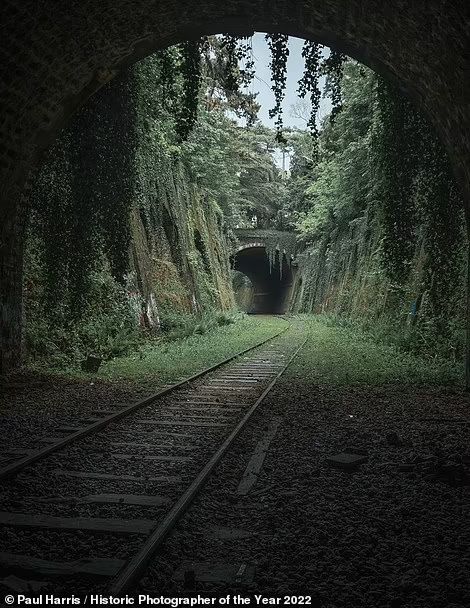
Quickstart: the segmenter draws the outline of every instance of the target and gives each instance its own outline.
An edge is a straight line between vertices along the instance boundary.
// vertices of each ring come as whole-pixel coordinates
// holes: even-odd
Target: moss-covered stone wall
[[[466,247],[464,231],[454,244],[454,249],[449,254],[461,277],[460,284],[441,299],[438,311],[430,293],[439,277],[431,276],[428,260],[429,244],[424,226],[418,231],[407,279],[398,285],[390,281],[383,269],[382,229],[378,220],[373,213],[367,213],[349,223],[348,230],[328,230],[323,237],[309,246],[297,256],[292,305],[292,312],[322,313],[359,318],[363,320],[392,319],[402,324],[419,324],[424,329],[438,322],[441,324],[440,331],[447,332],[454,331],[461,335],[459,341],[463,344],[465,321],[465,300]]]
[[[235,304],[231,281],[229,261],[230,249],[222,216],[215,202],[206,199],[190,181],[183,166],[178,162],[173,166],[165,166],[166,175],[159,172],[160,210],[151,226],[143,217],[141,211],[136,206],[131,213],[131,284],[144,300],[148,316],[144,321],[150,325],[158,324],[160,315],[180,313],[198,313],[210,310],[230,310]],[[175,210],[175,198],[178,204]]]

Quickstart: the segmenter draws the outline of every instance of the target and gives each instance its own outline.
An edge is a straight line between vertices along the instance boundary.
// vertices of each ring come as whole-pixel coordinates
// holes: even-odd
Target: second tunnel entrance
[[[242,309],[251,314],[284,314],[288,309],[293,280],[293,273],[285,254],[278,252],[271,264],[265,246],[253,246],[240,249],[233,257],[233,270],[247,278],[246,280],[239,280],[234,283],[237,302]]]

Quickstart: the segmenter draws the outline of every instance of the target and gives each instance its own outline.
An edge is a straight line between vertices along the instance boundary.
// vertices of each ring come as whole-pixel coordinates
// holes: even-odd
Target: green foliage
[[[191,314],[174,314],[167,312],[161,319],[162,339],[166,341],[171,341],[183,339],[193,335],[200,335],[205,334],[217,327],[237,323],[241,318],[240,313],[232,312],[208,311],[198,317]]]
[[[135,148],[135,115],[131,93],[132,76],[126,74],[98,93],[96,97],[76,115],[63,135],[51,149],[35,183],[31,197],[33,215],[32,228],[42,239],[44,247],[43,261],[47,269],[44,278],[46,283],[45,298],[47,302],[46,311],[50,318],[64,322],[67,317],[78,321],[86,314],[91,284],[90,275],[98,266],[102,252],[106,253],[112,275],[123,284],[128,264],[128,249],[130,240],[129,215],[134,178],[133,152]]]
[[[136,322],[135,314],[130,307],[125,289],[111,277],[109,272],[92,272],[89,278],[90,288],[86,305],[87,313],[86,318],[78,322],[70,320],[60,323],[56,320],[32,313],[39,311],[36,303],[36,310],[28,309],[28,316],[26,328],[26,345],[29,361],[36,366],[44,366],[65,369],[75,365],[88,354],[92,353],[107,359],[127,354],[136,348],[141,340]]]
[[[254,215],[261,226],[275,219],[284,195],[284,182],[270,152],[274,140],[272,132],[260,125],[251,129],[242,128],[222,113],[201,111],[200,120],[182,150],[182,157],[192,177],[206,196],[216,200],[231,226],[246,225]]]
[[[461,377],[459,366],[465,347],[465,332],[460,324],[452,319],[447,320],[447,328],[443,332],[441,327],[436,326],[432,320],[417,325],[407,324],[398,324],[395,319],[389,317],[367,318],[330,314],[324,314],[319,318],[329,326],[344,328],[361,334],[369,341],[391,347],[399,353],[410,353],[425,362],[435,362],[441,369],[452,370],[451,374],[454,379]]]
[[[296,309],[314,311],[330,311],[335,314],[359,318],[386,329],[379,330],[401,347],[427,353],[438,350],[453,358],[462,356],[464,312],[462,303],[465,265],[465,247],[461,201],[453,181],[446,153],[430,125],[396,89],[354,62],[347,62],[341,82],[343,104],[334,121],[326,120],[319,138],[319,157],[317,162],[309,155],[305,135],[295,133],[290,142],[294,151],[292,178],[288,184],[288,202],[286,210],[308,249],[298,258],[303,284],[296,287]]]
[[[372,109],[370,105],[371,86],[370,78],[362,78],[355,64],[350,63],[346,65],[343,81],[343,94],[345,101],[342,111],[338,115],[334,123],[326,122],[322,131],[320,141],[320,156],[317,162],[308,148],[308,140],[306,134],[297,134],[291,141],[294,153],[292,178],[288,184],[289,210],[304,241],[310,242],[319,238],[329,230],[347,230],[350,221],[361,214],[367,205],[370,194],[371,179],[369,166],[370,146],[370,127],[372,120]]]
[[[417,215],[421,224],[422,237],[426,244],[426,259],[424,265],[423,288],[427,290],[428,298],[423,311],[431,322],[435,333],[445,339],[449,338],[452,343],[460,343],[459,351],[463,352],[462,329],[458,330],[461,339],[455,339],[456,313],[463,317],[464,284],[463,271],[466,265],[466,238],[462,199],[454,181],[448,156],[436,135],[426,123],[422,120],[419,145],[420,161],[413,183],[413,191]]]
[[[412,195],[413,178],[415,173],[415,160],[411,155],[411,150],[414,140],[411,123],[413,111],[408,101],[392,86],[378,78],[377,89],[377,112],[374,137],[373,153],[375,157],[377,184],[377,196],[381,202],[382,222],[385,228],[383,239],[383,252],[385,269],[392,282],[403,284],[408,277],[413,254],[415,231],[415,207]]]
[[[243,273],[232,269],[232,283],[235,296],[235,300],[238,308],[242,311],[248,312],[250,309],[252,304],[254,292],[251,280]]]
[[[157,386],[176,381],[182,377],[187,377],[267,338],[285,328],[286,322],[278,317],[261,319],[239,314],[237,314],[234,323],[219,322],[203,334],[192,331],[182,332],[177,340],[158,338],[143,345],[140,352],[105,363],[95,376],[109,381],[117,380],[138,381],[141,386],[144,381],[150,381],[153,392]]]
[[[257,115],[260,107],[256,100],[257,95],[247,90],[254,76],[254,61],[251,38],[244,37],[225,36],[213,36],[209,38],[209,50],[204,59],[204,80],[203,84],[204,106],[207,110],[215,110],[221,112],[228,112],[246,120],[247,126],[252,126],[257,123]]]
[[[321,92],[318,84],[320,72],[321,50],[322,46],[312,41],[306,40],[303,45],[302,56],[305,60],[305,67],[303,75],[299,82],[299,95],[303,98],[310,92],[311,112],[307,125],[315,139],[316,143],[318,132],[316,118],[318,113],[321,96]]]
[[[325,94],[330,96],[332,107],[329,120],[334,121],[336,117],[342,108],[342,80],[344,72],[344,65],[347,59],[345,55],[333,49],[331,49],[328,57],[323,62],[321,70],[326,76]]]
[[[341,53],[331,50],[326,58],[323,58],[323,46],[311,40],[305,40],[302,50],[302,56],[305,61],[303,74],[298,84],[298,93],[302,99],[309,94],[311,107],[310,114],[307,125],[313,138],[312,144],[314,155],[317,156],[317,140],[318,136],[317,117],[321,96],[319,85],[319,77],[324,74],[327,78],[327,85],[325,89],[325,95],[330,95],[333,107],[331,115],[332,122],[341,108],[341,81],[343,73],[343,65],[347,58]],[[270,65],[272,86],[276,105],[268,111],[270,118],[275,118],[276,132],[276,141],[284,145],[286,141],[283,133],[282,104],[284,98],[287,76],[287,62],[289,54],[288,35],[276,33],[268,33],[266,38],[271,55]]]
[[[216,37],[212,38],[213,44],[220,44],[220,49],[225,50],[225,61],[223,85],[229,101],[231,97],[240,99],[245,94],[241,93],[241,89],[248,86],[253,80],[255,73],[251,38],[238,38],[233,36],[225,35],[219,41]],[[255,114],[248,112],[244,112],[248,121],[248,125],[251,126],[255,119]]]
[[[202,75],[200,49],[199,42],[186,42],[181,45],[183,83],[183,97],[180,110],[180,115],[177,124],[177,133],[182,140],[186,139],[196,123],[199,101],[199,92]]]
[[[383,342],[375,331],[370,332],[343,318],[339,320],[326,317],[314,317],[302,315],[296,318],[301,322],[303,335],[309,338],[300,354],[286,374],[297,374],[303,369],[300,373],[318,383],[335,385],[358,385],[423,384],[427,385],[442,384],[459,384],[461,376],[459,366],[441,357],[436,357],[431,360],[414,353],[404,353],[396,344]]]
[[[275,107],[269,110],[269,114],[270,118],[275,118],[276,132],[276,138],[278,142],[283,143],[282,130],[283,123],[282,116],[282,102],[284,98],[287,74],[287,61],[289,53],[288,40],[288,36],[284,34],[275,33],[277,34],[266,34],[266,40],[271,53],[271,60],[269,65],[271,70],[272,87],[275,99]]]

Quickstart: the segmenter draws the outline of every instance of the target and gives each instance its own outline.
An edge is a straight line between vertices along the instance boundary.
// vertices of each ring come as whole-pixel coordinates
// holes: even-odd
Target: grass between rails
[[[71,377],[115,381],[121,380],[134,381],[152,380],[160,384],[171,383],[182,377],[187,377],[261,341],[274,335],[287,326],[286,320],[276,317],[253,317],[245,316],[230,325],[215,327],[203,335],[195,334],[182,339],[154,344],[150,343],[142,348],[140,352],[132,355],[115,359],[104,363],[97,374],[87,374],[78,371],[69,373]]]
[[[464,377],[463,364],[455,363],[438,356],[430,360],[400,350],[396,347],[378,343],[369,335],[357,329],[333,326],[323,318],[306,315],[297,315],[288,319],[295,330],[301,327],[308,341],[293,364],[292,370],[298,372],[300,366],[309,382],[328,385],[365,384],[373,385],[392,384],[462,385]],[[290,376],[287,372],[286,379]]]

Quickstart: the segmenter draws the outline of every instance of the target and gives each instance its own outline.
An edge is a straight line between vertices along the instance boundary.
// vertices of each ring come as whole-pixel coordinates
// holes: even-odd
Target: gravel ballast
[[[312,347],[307,345],[252,418],[155,558],[138,588],[152,596],[188,594],[178,573],[187,561],[217,567],[236,564],[255,568],[252,582],[204,582],[195,578],[195,591],[214,594],[311,595],[313,605],[329,608],[381,607],[400,608],[465,608],[470,605],[470,572],[469,398],[460,388],[389,382],[334,382],[324,379],[312,362]],[[34,494],[41,497],[119,492],[162,495],[175,499],[198,467],[188,466],[181,485],[119,480],[106,482],[106,490],[98,479],[62,479],[51,472],[63,465],[58,453],[4,485],[0,508],[11,511],[18,497]],[[77,558],[91,548],[95,556],[129,558],[142,544],[142,536],[127,536],[124,543],[111,535],[79,531],[59,532],[7,529],[0,546],[5,551],[22,546],[36,557],[59,560]],[[84,457],[78,444],[68,448],[70,464],[82,470],[95,470],[98,462],[103,471],[126,475],[130,461],[103,457],[113,442],[125,441],[140,428],[138,424],[123,421],[96,437],[82,442],[94,449]],[[74,514],[87,517],[159,518],[166,508],[87,504],[74,504]],[[246,496],[238,493],[238,487],[247,466],[275,419],[280,420],[254,484]],[[32,401],[24,408],[10,406],[16,413],[10,419],[10,432],[26,441],[34,420]],[[216,429],[180,427],[201,456],[202,436],[218,442],[225,434]],[[51,415],[40,414],[40,431],[53,436],[50,424],[55,407],[47,404],[51,391],[36,388],[34,401]],[[66,516],[70,509],[60,503],[33,503],[19,505],[16,510]],[[331,457],[342,453],[360,455],[357,467],[332,466]],[[149,475],[171,470],[158,463],[137,463],[136,474]],[[73,582],[75,592],[92,587],[98,592],[104,584],[91,582],[89,577],[79,577]],[[47,586],[47,590],[70,592],[66,579]],[[145,443],[156,441],[152,426],[139,433]],[[42,487],[33,486],[36,470],[44,481]],[[85,400],[84,417],[97,407]],[[162,413],[151,407],[141,419]],[[135,454],[135,449],[122,447],[120,454]],[[172,453],[187,455],[193,452],[175,448]],[[73,420],[73,405],[63,418]],[[156,448],[151,454],[165,453],[164,449]],[[352,364],[337,360],[338,367]],[[22,423],[30,416],[31,426]]]
[[[141,585],[141,589],[170,594],[185,593],[181,583],[173,575],[183,562],[214,564],[254,564],[255,580],[247,585],[195,582],[198,592],[276,595],[311,595],[315,605],[336,608],[385,606],[415,608],[467,607],[470,603],[470,487],[468,483],[468,444],[470,424],[467,395],[458,389],[383,385],[379,387],[321,386],[305,378],[303,366],[294,364],[288,374],[282,378],[220,466],[160,554]],[[270,446],[265,463],[250,495],[238,496],[237,488],[249,459],[275,415],[284,419]],[[345,450],[367,455],[367,462],[350,471],[331,467],[326,459]],[[240,541],[214,538],[214,526],[247,531],[252,535]],[[467,422],[458,424],[426,420],[430,416]]]

